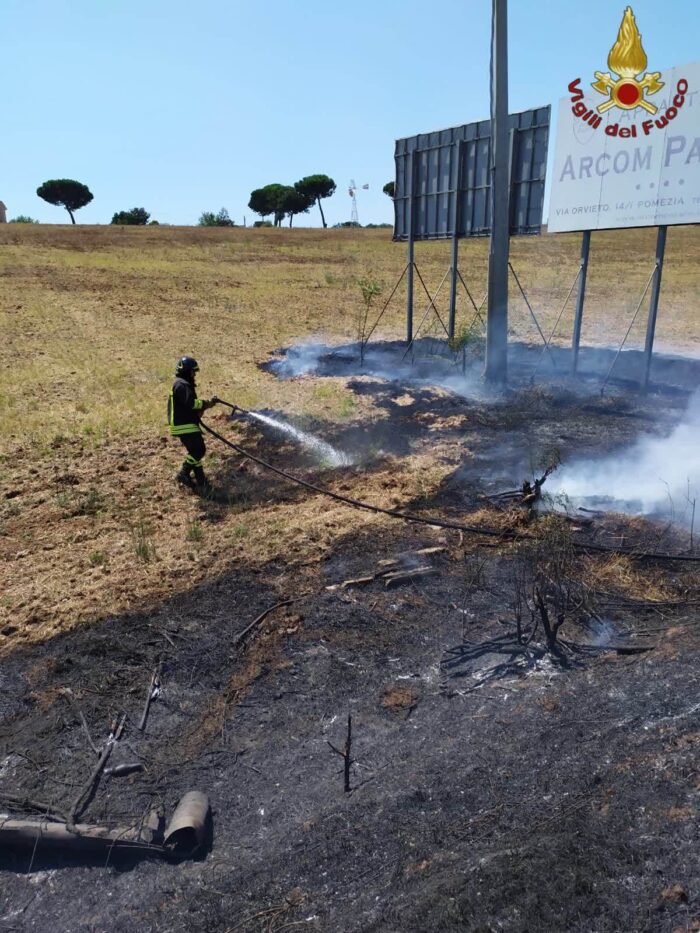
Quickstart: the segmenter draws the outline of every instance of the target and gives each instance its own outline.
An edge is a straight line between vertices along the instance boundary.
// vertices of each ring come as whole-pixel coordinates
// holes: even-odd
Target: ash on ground
[[[212,848],[196,861],[71,862],[44,852],[1,852],[0,918],[8,930],[283,931],[547,930],[575,933],[698,929],[700,856],[697,837],[700,662],[700,578],[684,531],[613,514],[575,523],[546,519],[561,558],[526,548],[543,519],[525,508],[497,509],[488,496],[519,484],[552,445],[567,459],[601,453],[681,418],[688,398],[675,392],[597,399],[527,388],[496,404],[394,381],[352,379],[348,385],[369,397],[397,456],[429,450],[446,471],[438,488],[403,504],[406,509],[462,522],[488,523],[503,534],[487,537],[389,521],[348,532],[314,561],[237,562],[196,590],[120,616],[104,618],[42,643],[6,652],[0,673],[0,791],[68,808],[96,763],[78,712],[96,739],[104,739],[115,713],[129,714],[122,753],[143,762],[143,772],[102,781],[85,817],[92,822],[124,823],[162,804],[169,813],[182,793],[194,787],[209,793],[214,811]],[[532,624],[530,593],[537,559],[558,572],[571,597],[555,654]],[[430,574],[387,587],[382,562],[420,553]],[[360,425],[317,424],[314,430],[341,451],[363,434]],[[136,728],[151,674],[160,664],[162,687],[143,734]],[[282,493],[253,476],[247,506]],[[240,633],[264,610],[292,596],[299,600],[275,610],[241,643]],[[350,793],[345,793],[342,755],[352,715]],[[566,541],[625,548],[626,555],[570,548]],[[343,479],[371,484],[372,461]],[[662,549],[679,560],[647,560],[639,554]],[[269,457],[290,450],[282,438],[266,452]]]

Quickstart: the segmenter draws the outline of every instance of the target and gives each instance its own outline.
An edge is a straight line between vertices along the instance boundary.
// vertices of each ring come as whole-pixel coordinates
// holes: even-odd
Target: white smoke
[[[425,355],[426,351],[422,343],[416,342],[414,354],[397,345],[387,345],[367,344],[361,364],[358,344],[336,347],[316,342],[303,342],[287,349],[281,359],[274,361],[271,368],[277,375],[286,378],[308,375],[368,376],[389,381],[399,381],[415,385],[439,387],[465,398],[486,397],[488,393],[481,377],[482,364],[468,363],[463,370],[458,354],[449,354],[441,357]]]
[[[318,368],[321,357],[329,352],[329,345],[311,341],[299,343],[285,350],[281,359],[275,361],[273,368],[276,373],[284,377],[295,377],[314,373]]]
[[[565,495],[575,506],[606,507],[634,514],[666,514],[679,521],[690,521],[693,500],[697,500],[697,514],[700,521],[700,391],[693,396],[681,421],[668,436],[639,438],[631,447],[603,459],[574,462],[563,468],[548,481],[548,492],[553,495]]]

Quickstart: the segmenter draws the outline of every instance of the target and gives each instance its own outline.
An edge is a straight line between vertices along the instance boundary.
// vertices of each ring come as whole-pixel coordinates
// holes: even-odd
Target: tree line
[[[330,177],[321,173],[304,177],[292,185],[273,183],[252,191],[248,205],[250,209],[261,217],[258,225],[267,223],[266,218],[273,216],[275,226],[280,226],[287,216],[290,228],[296,215],[308,212],[314,204],[318,205],[324,229],[327,225],[321,201],[332,196],[336,189],[336,182]],[[94,196],[85,184],[72,179],[53,179],[45,182],[37,188],[36,194],[48,203],[66,208],[72,223],[76,223],[74,213],[91,202]],[[137,225],[158,224],[142,206],[118,212],[113,215],[111,223],[115,225]],[[235,226],[225,207],[218,212],[204,211],[198,221],[200,226]],[[382,190],[392,199],[394,195],[394,182],[388,182]],[[12,223],[36,223],[32,218],[20,214]]]
[[[289,226],[292,226],[294,215],[307,213],[314,204],[318,204],[323,226],[328,227],[320,200],[330,197],[336,191],[336,183],[328,175],[318,174],[304,177],[292,185],[273,183],[252,191],[248,205],[253,212],[259,214],[263,223],[268,216],[274,216],[274,226],[280,226],[285,218],[289,216]]]

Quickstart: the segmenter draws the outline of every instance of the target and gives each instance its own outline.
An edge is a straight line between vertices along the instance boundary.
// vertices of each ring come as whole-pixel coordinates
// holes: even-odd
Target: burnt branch
[[[353,761],[351,756],[352,734],[352,718],[349,713],[347,723],[347,732],[346,739],[343,751],[339,750],[329,740],[327,743],[333,752],[343,758],[344,762],[344,766],[343,770],[344,776],[344,792],[349,794],[351,790],[350,779],[350,772]]]

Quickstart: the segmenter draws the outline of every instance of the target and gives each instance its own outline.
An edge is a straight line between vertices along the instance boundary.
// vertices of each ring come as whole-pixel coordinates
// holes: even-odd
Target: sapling
[[[357,325],[357,335],[360,348],[360,361],[362,366],[364,362],[364,351],[366,342],[365,337],[367,330],[367,324],[371,305],[374,298],[381,294],[381,284],[369,274],[359,279],[357,283],[362,295],[363,304],[358,312]]]

